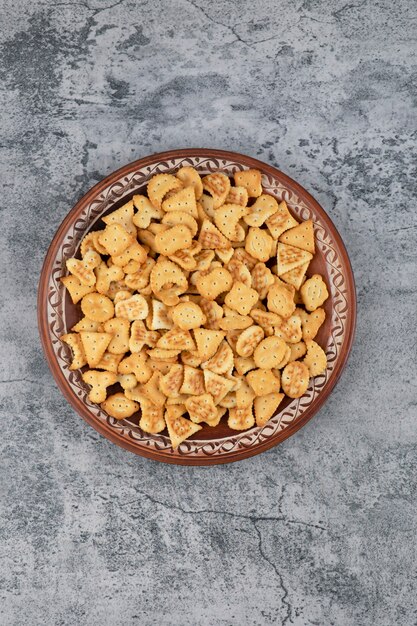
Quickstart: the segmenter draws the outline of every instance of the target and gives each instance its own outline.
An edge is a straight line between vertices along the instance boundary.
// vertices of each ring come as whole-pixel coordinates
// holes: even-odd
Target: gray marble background
[[[417,625],[416,577],[417,485],[416,286],[417,4],[412,0],[300,1],[106,0],[1,0],[0,86],[1,268],[1,460],[0,623],[6,625],[270,625]],[[171,467],[136,457],[104,440],[75,414],[57,389],[41,353],[36,324],[36,292],[41,263],[54,232],[73,204],[97,181],[124,164],[152,152],[187,146],[216,147],[244,152],[281,168],[311,191],[331,215],[346,242],[356,276],[359,305],[356,344],[341,382],[317,417],[283,445],[251,460],[228,466],[205,468]]]

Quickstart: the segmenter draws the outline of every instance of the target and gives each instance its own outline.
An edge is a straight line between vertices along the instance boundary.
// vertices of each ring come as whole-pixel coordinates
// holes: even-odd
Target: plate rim
[[[76,203],[64,218],[55,233],[46,253],[40,274],[38,289],[37,308],[38,328],[45,359],[58,387],[67,401],[84,420],[88,424],[110,441],[129,451],[146,458],[171,464],[203,466],[230,463],[257,455],[281,443],[294,434],[314,417],[329,397],[347,364],[355,338],[357,314],[357,300],[355,280],[349,256],[341,235],[329,215],[314,197],[299,183],[277,168],[255,158],[241,153],[210,148],[183,148],[154,153],[129,163],[114,171],[90,188]],[[213,457],[187,456],[181,457],[168,455],[165,451],[148,450],[127,439],[116,431],[110,431],[92,415],[79,397],[75,395],[69,386],[56,360],[49,336],[47,308],[47,294],[48,278],[51,273],[52,265],[62,237],[75,216],[96,196],[107,187],[133,171],[156,163],[182,157],[196,157],[235,160],[248,167],[257,167],[273,176],[278,177],[282,183],[311,203],[319,214],[323,214],[332,228],[332,234],[341,255],[350,299],[346,324],[346,338],[342,353],[331,376],[317,397],[312,410],[307,409],[295,420],[284,429],[268,438],[250,447]]]

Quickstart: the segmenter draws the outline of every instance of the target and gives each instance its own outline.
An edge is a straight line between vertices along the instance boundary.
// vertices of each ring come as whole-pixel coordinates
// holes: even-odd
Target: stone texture
[[[0,622],[9,626],[28,624],[154,625],[409,625],[417,623],[416,578],[417,487],[416,254],[416,4],[411,0],[369,2],[240,0],[108,1],[0,0],[2,22],[0,52],[1,159],[2,196],[0,246],[2,266],[0,358],[1,365],[1,543]],[[187,146],[216,147],[244,152],[278,166],[310,190],[331,215],[347,244],[356,277],[359,303],[357,337],[349,365],[331,398],[313,421],[283,445],[243,463],[211,468],[171,467],[141,459],[114,446],[94,432],[69,407],[55,386],[42,355],[36,328],[36,288],[42,261],[54,232],[72,205],[91,185],[121,165],[152,152]]]

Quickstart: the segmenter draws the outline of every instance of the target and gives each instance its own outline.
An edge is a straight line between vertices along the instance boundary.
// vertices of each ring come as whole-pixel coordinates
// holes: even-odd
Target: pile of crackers
[[[80,321],[61,339],[72,348],[71,370],[83,368],[82,378],[90,386],[89,397],[115,419],[127,419],[140,411],[139,427],[147,433],[159,433],[167,429],[174,448],[201,429],[203,424],[214,428],[224,416],[230,429],[241,430],[264,425],[276,412],[285,395],[296,399],[306,393],[310,378],[324,372],[327,364],[325,353],[314,339],[325,318],[323,304],[329,295],[322,276],[315,274],[308,278],[307,271],[315,251],[313,224],[310,219],[299,223],[290,213],[286,204],[263,192],[261,172],[254,169],[235,172],[233,181],[221,170],[202,177],[193,167],[183,167],[174,174],[157,174],[149,180],[146,195],[134,195],[132,200],[103,218],[104,228],[86,235],[81,244],[81,257],[66,260],[69,274],[61,279],[75,304],[80,302]]]

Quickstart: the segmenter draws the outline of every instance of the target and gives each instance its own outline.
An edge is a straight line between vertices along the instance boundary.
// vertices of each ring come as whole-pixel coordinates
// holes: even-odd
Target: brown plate
[[[88,424],[113,442],[139,455],[174,464],[205,465],[236,461],[259,453],[285,440],[310,420],[329,396],[346,364],[353,341],[356,317],[356,295],[353,275],[347,252],[338,231],[323,209],[311,195],[296,182],[275,168],[257,160],[237,153],[208,149],[183,149],[152,155],[121,168],[93,187],[73,208],[62,223],[54,237],[47,254],[41,274],[38,295],[38,321],[44,352],[53,375],[65,397]],[[79,305],[74,305],[58,279],[66,274],[65,259],[78,255],[81,240],[88,232],[104,227],[101,217],[121,206],[135,194],[143,191],[150,177],[157,173],[174,171],[185,165],[193,165],[202,175],[218,169],[232,175],[237,170],[256,167],[263,173],[263,189],[280,200],[285,200],[294,216],[303,220],[311,218],[314,223],[317,250],[308,273],[320,272],[328,283],[330,296],[325,304],[326,320],[319,332],[317,340],[327,353],[328,365],[325,374],[313,378],[305,395],[296,401],[286,397],[275,416],[264,426],[241,432],[230,430],[224,420],[215,428],[206,426],[198,434],[198,438],[185,440],[176,451],[171,448],[168,437],[164,434],[148,435],[138,427],[138,415],[127,420],[117,421],[110,417],[99,407],[88,400],[88,388],[82,380],[80,371],[70,372],[71,353],[69,347],[58,339],[79,320]]]

